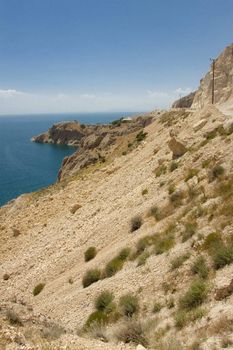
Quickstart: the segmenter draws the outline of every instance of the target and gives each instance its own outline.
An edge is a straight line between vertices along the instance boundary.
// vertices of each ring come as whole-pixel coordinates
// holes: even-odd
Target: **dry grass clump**
[[[98,281],[101,279],[101,271],[98,269],[91,269],[87,270],[83,278],[82,283],[84,288],[85,288]]]
[[[131,220],[131,232],[133,232],[137,230],[141,227],[143,222],[141,216],[138,215],[134,217]]]
[[[173,160],[170,164],[169,168],[170,172],[172,172],[178,168],[179,166],[178,162],[174,161]]]
[[[158,313],[163,307],[163,305],[161,303],[157,302],[155,302],[153,308],[153,313]]]
[[[96,248],[92,246],[93,247],[90,247],[85,251],[84,256],[85,262],[87,262],[91,260],[96,256],[97,252]]]
[[[179,303],[181,309],[186,310],[190,310],[199,306],[203,303],[207,296],[207,287],[203,280],[199,279],[198,279],[193,282],[188,290],[183,297],[180,298]]]
[[[33,295],[36,296],[41,293],[41,292],[44,288],[45,287],[45,283],[40,283],[34,287],[33,291]]]
[[[145,333],[146,333],[143,324],[139,320],[131,319],[127,319],[119,326],[116,332],[116,337],[118,341],[125,343],[142,344],[140,345],[147,346],[148,344],[148,340]]]
[[[110,305],[112,304],[114,297],[113,293],[112,293],[108,291],[104,291],[96,298],[95,303],[95,307],[97,311],[104,311],[108,310]]]
[[[183,243],[187,241],[189,239],[196,233],[197,227],[197,222],[194,220],[190,220],[185,223],[185,228],[183,232],[182,233],[182,241]]]
[[[175,208],[181,206],[183,204],[182,201],[184,198],[184,192],[180,190],[175,190],[177,191],[172,192],[169,197],[169,199],[172,204]]]
[[[20,317],[15,311],[8,309],[6,312],[6,316],[7,320],[11,323],[9,324],[16,325],[22,325],[22,321]]]
[[[148,133],[143,131],[142,129],[136,136],[136,141],[139,142],[143,141],[146,137]]]
[[[155,175],[156,177],[160,177],[162,175],[166,174],[167,170],[167,166],[164,164],[161,165],[154,170]]]
[[[204,257],[202,256],[198,256],[200,257],[197,257],[193,264],[191,268],[191,270],[193,274],[197,274],[200,278],[206,279],[208,277],[209,269],[206,263],[206,261]]]
[[[148,194],[148,189],[146,188],[142,190],[142,194],[144,197],[144,195]]]
[[[204,309],[200,308],[196,308],[196,309],[189,311],[181,309],[178,310],[174,316],[175,324],[175,326],[179,329],[183,328],[191,322],[195,322],[196,320],[201,319],[204,315],[205,317],[206,312]]]
[[[117,256],[108,262],[103,273],[103,277],[111,277],[114,275],[123,268],[124,262],[126,261],[130,254],[130,248],[125,248],[121,250]]]
[[[121,309],[122,314],[128,317],[132,317],[134,314],[138,313],[139,309],[139,305],[138,298],[135,296],[131,294],[126,294],[121,297],[119,301],[120,311]]]
[[[141,266],[145,265],[146,262],[150,255],[149,252],[145,251],[143,252],[139,255],[138,260],[137,266]]]
[[[161,254],[171,249],[175,244],[175,236],[173,232],[172,231],[170,232],[164,235],[164,233],[157,236],[155,242],[155,253],[157,254]]]
[[[171,269],[174,270],[178,268],[183,265],[184,262],[189,259],[190,255],[191,254],[186,253],[186,254],[181,255],[171,260]]]
[[[190,179],[197,175],[199,171],[199,170],[194,168],[190,168],[187,173],[185,177],[185,182],[186,182]]]
[[[224,174],[225,170],[221,165],[218,164],[214,166],[209,172],[208,176],[209,182],[211,182],[215,180],[215,179],[219,179]]]

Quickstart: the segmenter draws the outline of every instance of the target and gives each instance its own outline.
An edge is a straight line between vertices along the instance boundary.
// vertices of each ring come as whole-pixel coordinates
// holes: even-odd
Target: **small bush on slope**
[[[112,302],[114,298],[114,296],[111,292],[107,291],[104,291],[96,298],[95,303],[95,307],[97,311],[105,311],[107,310],[109,306]]]
[[[139,311],[139,305],[137,297],[130,294],[126,294],[120,298],[119,303],[120,308],[123,314],[124,315],[128,317],[132,317],[133,315]]]
[[[179,256],[175,258],[171,261],[171,266],[172,270],[179,268],[188,258],[189,260],[190,254],[185,254],[180,256]]]
[[[45,287],[45,283],[40,283],[34,287],[33,291],[33,295],[36,296],[41,293],[41,292],[44,288]]]
[[[183,309],[190,310],[202,304],[205,299],[207,295],[207,287],[205,283],[202,280],[198,279],[192,283],[190,287],[183,297],[179,299],[181,300],[179,301],[180,305],[180,308]]]
[[[95,247],[89,247],[85,252],[84,254],[85,262],[87,262],[91,260],[96,256],[97,252]]]
[[[197,274],[200,278],[206,279],[208,276],[209,270],[205,260],[203,256],[198,256],[200,257],[197,257],[193,264],[191,268],[191,270],[193,274]]]
[[[133,232],[137,230],[141,227],[142,223],[142,219],[141,216],[136,216],[132,218],[131,221],[131,232]]]
[[[129,319],[123,323],[117,330],[116,335],[117,340],[121,342],[128,343],[140,344],[144,346],[148,346],[148,341],[145,332],[144,328],[142,324],[139,320],[135,320]]]
[[[84,276],[82,282],[84,288],[85,288],[96,282],[101,279],[101,271],[98,269],[90,269],[89,271],[88,269]]]

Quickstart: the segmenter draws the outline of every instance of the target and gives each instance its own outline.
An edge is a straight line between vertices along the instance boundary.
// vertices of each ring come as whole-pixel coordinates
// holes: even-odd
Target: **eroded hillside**
[[[143,138],[132,145],[121,143],[120,153],[105,163],[101,161],[82,170],[75,175],[45,190],[22,196],[0,209],[1,311],[0,346],[8,345],[12,349],[42,348],[97,349],[135,349],[139,344],[149,349],[219,349],[231,346],[233,325],[233,243],[232,238],[233,160],[232,153],[233,129],[232,120],[213,107],[207,107],[200,111],[194,112],[182,110],[153,114],[153,122],[143,130]]]

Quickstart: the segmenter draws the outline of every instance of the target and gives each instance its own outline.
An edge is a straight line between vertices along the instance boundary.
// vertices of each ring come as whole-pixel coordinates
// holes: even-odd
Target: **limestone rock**
[[[196,90],[195,92],[191,92],[191,93],[177,100],[172,104],[172,108],[190,108],[193,102],[195,96]]]
[[[183,143],[173,136],[168,143],[168,145],[170,149],[173,153],[173,159],[179,158],[187,152],[187,148],[186,147]]]
[[[227,281],[223,281],[223,283],[222,287],[218,287],[215,292],[215,300],[219,301],[220,300],[224,299],[229,296],[233,293],[233,278]]]
[[[78,204],[73,205],[71,209],[70,210],[71,213],[73,214],[77,213],[75,212],[82,207],[81,205],[77,203]]]
[[[233,119],[230,119],[228,120],[223,123],[223,127],[224,129],[227,134],[231,134],[233,131]]]
[[[136,349],[137,350],[146,350],[146,348],[140,344],[139,344]]]
[[[207,120],[202,119],[196,123],[193,127],[194,131],[196,132],[204,127],[207,121]]]

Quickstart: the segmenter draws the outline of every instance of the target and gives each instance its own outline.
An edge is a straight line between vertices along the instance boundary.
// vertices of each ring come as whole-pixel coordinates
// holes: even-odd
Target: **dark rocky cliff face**
[[[172,104],[172,108],[190,108],[192,105],[195,95],[196,91],[195,92],[191,92],[191,93],[183,97],[178,100],[177,100]]]
[[[126,136],[134,135],[141,131],[146,126],[150,124],[153,118],[151,117],[144,117],[140,116],[128,121],[119,121],[113,124],[97,125],[85,125],[75,121],[73,122],[66,122],[55,124],[46,132],[38,136],[32,138],[33,142],[69,145],[72,146],[77,146],[78,150],[71,156],[64,158],[63,162],[58,175],[58,179],[60,180],[68,176],[76,174],[81,169],[97,162],[104,162],[115,150]]]

